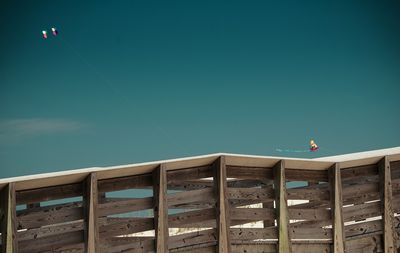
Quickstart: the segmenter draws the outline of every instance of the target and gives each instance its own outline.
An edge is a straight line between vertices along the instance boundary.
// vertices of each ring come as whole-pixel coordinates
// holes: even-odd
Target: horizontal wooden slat
[[[134,238],[125,237],[125,238],[121,237],[123,238],[114,238],[117,239],[112,242],[105,240],[101,242],[101,246],[100,247],[102,252],[113,253],[131,252],[138,253],[143,253],[154,252],[155,248],[154,246],[155,240],[152,238],[137,240]]]
[[[212,168],[211,164],[206,166],[196,167],[184,169],[175,170],[167,172],[167,179],[169,185],[171,183],[169,182],[183,181],[195,179],[206,178],[212,177]]]
[[[170,236],[168,245],[170,250],[173,249],[190,246],[200,244],[208,243],[213,242],[217,242],[217,234],[215,229],[211,229],[207,230],[202,231],[189,233],[175,236]]]
[[[227,166],[227,178],[251,179],[256,179],[261,181],[272,180],[273,180],[273,177],[272,168],[258,167],[251,167],[231,166]]]
[[[286,173],[285,172],[286,180],[289,181],[310,181],[323,182],[327,182],[328,180],[328,174],[326,170],[308,170],[288,169],[289,168],[285,169]]]
[[[357,238],[357,237],[347,239],[345,243],[346,245],[346,253],[348,252],[352,253],[375,252],[383,252],[383,243],[380,235],[375,235],[373,236]]]
[[[277,239],[278,237],[277,227],[272,227],[268,228],[231,228],[230,231],[230,236],[232,240],[238,242],[238,240],[243,241],[259,239]]]
[[[273,209],[255,208],[231,208],[230,211],[230,216],[232,220],[268,220],[273,221],[276,217],[275,212]]]
[[[107,219],[108,221],[107,223],[99,227],[99,236],[101,239],[109,237],[129,234],[152,230],[154,229],[154,222],[153,218],[114,218],[112,219]]]
[[[152,186],[152,175],[150,174],[142,174],[144,175],[139,175],[131,176],[116,178],[99,180],[98,183],[98,191],[101,192],[105,192],[118,191],[139,188],[143,188],[147,187]]]
[[[291,235],[291,239],[331,239],[332,237],[332,229],[328,228],[302,228],[290,227],[289,232],[290,230]]]
[[[209,208],[211,209],[207,209],[192,211],[181,213],[170,215],[168,216],[169,227],[180,227],[180,226],[189,224],[194,223],[203,222],[215,219],[215,208]]]
[[[330,220],[331,218],[331,211],[323,208],[318,208],[320,209],[289,209],[289,219],[295,219],[314,220]]]
[[[302,200],[318,200],[316,201],[325,200],[329,200],[329,192],[326,188],[326,190],[318,189],[298,188],[291,188],[287,189],[287,198],[289,199]]]
[[[376,164],[372,164],[374,165],[370,165],[354,167],[349,168],[341,169],[341,176],[342,180],[353,177],[356,178],[363,176],[379,175],[378,174],[378,168]]]
[[[79,219],[83,219],[83,209],[80,203],[76,202],[76,203],[69,205],[65,205],[60,207],[59,205],[46,207],[41,208],[41,210],[37,212],[25,212],[18,216],[17,217],[17,225],[19,229],[24,228],[35,228],[48,225],[62,223],[79,220]]]
[[[228,199],[239,199],[256,200],[260,200],[260,202],[264,202],[268,200],[273,200],[274,198],[274,191],[270,185],[268,188],[229,188],[227,189],[227,193]]]
[[[373,233],[373,234],[377,234],[378,232],[383,233],[382,230],[382,220],[375,220],[373,221],[363,222],[361,223],[345,226],[345,232],[346,238],[362,235],[365,235]]]
[[[234,244],[231,246],[232,250],[232,253],[274,253],[276,252],[277,253],[276,248],[276,243],[272,244],[260,244],[262,243],[254,244],[256,243],[250,244],[244,244],[240,243],[242,244]]]
[[[53,250],[57,253],[57,248],[64,247],[70,245],[81,243],[83,242],[83,231],[78,231],[74,232],[67,233],[51,236],[23,241],[19,243],[19,253],[36,253],[44,251],[48,251]]]
[[[200,202],[204,201],[208,203],[211,201],[215,202],[214,195],[214,189],[210,188],[206,188],[206,189],[195,190],[191,191],[180,192],[172,194],[167,195],[167,199],[168,206],[171,206],[183,204],[187,203]]]
[[[84,225],[83,221],[76,221],[78,222],[73,222],[57,225],[42,227],[34,229],[29,229],[24,231],[18,232],[18,241],[32,240],[32,239],[45,237],[48,236],[52,236],[65,233],[83,230],[84,229]]]
[[[17,205],[24,204],[30,204],[59,199],[74,197],[82,196],[82,192],[83,188],[81,183],[76,183],[78,184],[73,184],[47,187],[29,190],[17,191],[16,196]]]
[[[344,207],[343,210],[343,216],[344,222],[352,221],[357,220],[369,218],[381,215],[380,201],[376,202],[366,203],[359,205]]]
[[[98,205],[98,216],[104,216],[124,213],[143,210],[149,209],[153,208],[153,197],[149,197],[145,198],[141,198],[131,199],[119,201],[114,201],[101,204]]]

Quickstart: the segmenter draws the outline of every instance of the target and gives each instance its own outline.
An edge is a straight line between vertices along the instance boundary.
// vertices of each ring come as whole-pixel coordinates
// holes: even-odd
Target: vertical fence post
[[[98,203],[98,191],[97,176],[95,172],[93,172],[87,177],[84,183],[84,194],[83,198],[84,208],[84,215],[86,224],[85,231],[85,252],[90,253],[95,253],[99,252],[100,247],[99,246],[100,241],[99,240],[98,217],[97,213]]]
[[[225,157],[221,156],[216,160],[214,168],[214,178],[215,194],[217,202],[216,209],[216,219],[218,239],[217,253],[231,253],[230,234],[230,228],[229,205],[227,195],[227,189],[226,168]]]
[[[286,190],[285,167],[285,161],[281,160],[275,165],[273,169],[274,181],[275,194],[276,212],[276,216],[279,234],[278,237],[278,253],[291,253],[292,249],[290,237],[289,232],[289,220],[287,208],[287,195]]]
[[[168,214],[167,191],[167,172],[164,164],[163,163],[153,171],[153,186],[154,208],[154,214],[155,236],[155,247],[157,253],[164,253],[168,252],[168,240],[169,236],[168,221]]]
[[[379,179],[380,184],[381,208],[383,214],[382,217],[383,225],[384,253],[395,253],[395,242],[394,238],[395,234],[394,227],[394,213],[392,207],[392,188],[390,164],[386,155],[378,164],[379,173],[380,181]]]
[[[2,190],[1,194],[2,216],[2,220],[1,224],[2,224],[1,230],[2,234],[2,252],[9,253],[18,253],[18,247],[16,235],[17,234],[16,221],[16,200],[15,183],[10,183]]]
[[[341,174],[340,165],[336,162],[328,171],[329,175],[328,175],[330,187],[330,193],[332,217],[333,223],[332,221],[333,229],[333,253],[345,253],[345,243],[344,226],[342,210],[343,205],[342,200],[342,193]]]

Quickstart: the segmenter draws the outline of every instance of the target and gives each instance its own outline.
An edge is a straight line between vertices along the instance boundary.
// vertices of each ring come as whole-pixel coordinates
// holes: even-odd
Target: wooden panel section
[[[71,246],[79,249],[82,246],[76,246],[76,244],[81,245],[83,238],[83,231],[77,231],[73,232],[39,238],[32,240],[22,241],[19,245],[20,249],[19,253],[26,253],[59,252],[64,252],[59,250],[61,248],[70,248]],[[76,252],[74,251],[63,251],[66,252]]]
[[[342,209],[343,204],[342,202],[342,198],[341,171],[338,163],[332,166],[329,170],[329,183],[331,187],[331,203],[333,231],[333,253],[345,253],[345,245],[344,225]]]
[[[227,191],[227,197],[230,199],[239,199],[256,200],[260,200],[260,202],[264,202],[267,200],[274,200],[275,195],[272,186],[267,186],[269,187],[261,188],[228,188]]]
[[[61,223],[73,221],[83,219],[83,213],[82,202],[73,202],[75,203],[61,204],[55,205],[42,207],[33,209],[28,209],[21,212],[17,212],[17,222],[18,228],[24,228],[28,229],[33,228],[37,228],[43,226]]]
[[[1,193],[1,198],[3,214],[2,229],[1,228],[2,236],[2,252],[9,253],[18,253],[17,235],[16,214],[16,198],[15,183],[10,183],[5,187],[4,187]]]
[[[59,199],[66,198],[82,196],[83,187],[81,183],[74,184],[64,185],[28,190],[18,191],[16,196],[17,198],[17,205],[24,204],[32,204],[44,201],[47,201]]]
[[[84,238],[86,252],[90,253],[94,253],[99,252],[99,240],[98,217],[98,201],[99,197],[98,192],[98,184],[97,177],[96,173],[91,173],[88,177],[84,183],[85,187],[85,192],[83,200],[84,204],[83,203],[84,209],[84,215],[86,223]]]
[[[217,244],[217,233],[216,229],[209,229],[207,230],[206,230],[195,232],[188,233],[171,237],[170,236],[169,243],[169,249],[173,249],[185,247],[192,245],[196,245],[212,243],[215,245]]]
[[[206,188],[204,189],[188,191],[181,192],[168,195],[168,206],[172,206],[191,203],[196,202],[205,202],[209,203],[211,202],[215,202],[214,190],[211,188]]]
[[[168,234],[169,236],[168,227],[168,214],[167,191],[167,175],[165,166],[162,163],[153,173],[153,180],[154,208],[154,216],[155,238],[155,247],[157,253],[161,253],[168,252]]]
[[[327,182],[328,180],[328,175],[326,170],[306,170],[290,169],[286,168],[286,180],[291,181],[308,181],[323,182]]]
[[[195,179],[206,178],[213,177],[212,166],[210,165],[206,165],[208,166],[195,167],[191,168],[168,171],[167,179],[169,185],[171,182],[182,181],[183,181]]]
[[[388,253],[394,253],[396,248],[394,236],[395,236],[394,223],[394,213],[392,207],[392,191],[391,176],[390,165],[387,157],[384,157],[378,164],[379,173],[380,177],[381,203],[381,209],[383,214],[382,217],[384,231],[383,238],[384,251]]]
[[[154,200],[153,197],[149,197],[145,198],[141,198],[123,199],[119,201],[112,201],[102,204],[99,205],[99,209],[98,212],[99,217],[104,216],[124,213],[142,210],[150,209],[154,208],[153,207]]]
[[[230,210],[230,216],[232,220],[249,220],[249,221],[266,220],[273,221],[275,218],[275,213],[273,209],[255,208],[235,208]]]
[[[217,253],[231,253],[230,236],[229,232],[230,224],[229,209],[229,205],[227,195],[227,175],[226,169],[225,158],[226,157],[222,156],[215,161],[214,172],[215,192],[217,203],[216,213],[217,211],[216,220],[218,236],[218,242]]]
[[[146,231],[154,229],[154,218],[108,218],[105,224],[100,226],[99,231],[99,235],[101,239],[114,236],[118,236]]]
[[[278,237],[278,232],[276,227],[270,227],[268,228],[231,228],[230,230],[230,234],[232,242],[232,243],[244,241],[249,241],[257,239],[277,239]]]
[[[229,178],[250,179],[256,179],[262,181],[274,180],[273,179],[273,173],[271,168],[259,167],[253,167],[233,166],[227,166],[227,177]]]
[[[144,174],[142,175],[129,176],[125,177],[108,179],[99,180],[98,185],[98,191],[101,192],[105,192],[118,191],[131,189],[138,188],[144,188],[152,186],[152,174]]]
[[[279,233],[279,237],[278,246],[279,252],[284,252],[291,253],[292,249],[291,244],[289,232],[289,223],[287,205],[286,183],[285,174],[285,162],[286,161],[282,160],[277,163],[273,169],[274,176],[274,180],[276,203],[277,222]]]

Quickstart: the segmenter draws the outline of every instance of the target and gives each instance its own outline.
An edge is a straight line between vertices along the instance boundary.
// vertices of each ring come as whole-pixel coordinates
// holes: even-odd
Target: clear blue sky
[[[400,146],[400,5],[398,1],[126,1],[25,1],[7,0],[0,3],[0,178],[14,176],[87,167],[123,164],[220,152],[303,157],[314,157]],[[306,149],[310,138],[314,138],[322,149],[316,153],[278,153],[275,149]],[[43,40],[40,33],[44,28],[50,32],[52,26],[59,28],[59,36]]]

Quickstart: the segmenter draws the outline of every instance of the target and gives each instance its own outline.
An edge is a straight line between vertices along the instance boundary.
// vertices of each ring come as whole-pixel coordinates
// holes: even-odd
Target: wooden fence
[[[290,159],[286,160],[220,155],[202,158],[124,167],[96,169],[17,180],[1,183],[1,252],[13,253],[66,252],[105,252],[110,253],[125,252],[228,252],[238,253],[275,252],[313,253],[330,252],[400,252],[400,155],[394,155],[337,163]],[[117,192],[125,192],[122,198]]]

